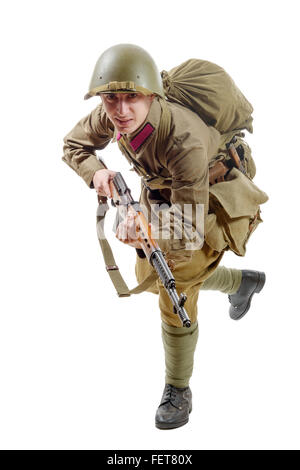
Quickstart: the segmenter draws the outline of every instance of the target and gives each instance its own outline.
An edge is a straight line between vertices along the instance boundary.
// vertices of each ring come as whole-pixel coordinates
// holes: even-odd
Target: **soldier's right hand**
[[[101,169],[96,171],[94,175],[93,180],[94,187],[98,195],[103,196],[105,196],[111,198],[112,196],[110,189],[109,182],[113,179],[116,174],[116,172],[111,170],[105,169]]]

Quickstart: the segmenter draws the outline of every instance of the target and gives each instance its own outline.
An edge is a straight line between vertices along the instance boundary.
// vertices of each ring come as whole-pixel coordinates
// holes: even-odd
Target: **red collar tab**
[[[150,135],[154,132],[155,128],[149,123],[147,123],[139,133],[131,140],[130,145],[135,152],[140,148],[143,143],[147,140]]]
[[[119,141],[121,139],[122,135],[123,134],[119,133],[117,135],[117,141]]]

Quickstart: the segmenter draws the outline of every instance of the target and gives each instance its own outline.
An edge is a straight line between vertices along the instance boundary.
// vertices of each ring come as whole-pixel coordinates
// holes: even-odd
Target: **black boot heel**
[[[257,286],[255,290],[255,293],[259,293],[261,291],[265,284],[266,278],[266,276],[264,272],[259,272],[259,280]]]
[[[266,280],[266,276],[264,272],[255,271],[247,270],[242,270],[242,277],[241,284],[237,292],[228,296],[231,305],[229,311],[230,317],[235,320],[239,320],[247,313],[250,308],[252,298],[255,293],[259,293],[263,288]]]

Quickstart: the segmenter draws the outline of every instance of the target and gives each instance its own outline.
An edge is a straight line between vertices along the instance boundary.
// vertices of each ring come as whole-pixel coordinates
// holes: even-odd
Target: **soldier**
[[[218,290],[229,295],[230,317],[236,320],[242,318],[249,309],[252,296],[263,288],[266,274],[256,271],[231,269],[218,266],[224,253],[228,248],[228,238],[221,229],[218,219],[209,209],[209,162],[218,152],[222,138],[216,129],[206,125],[198,115],[185,107],[166,100],[161,77],[151,56],[142,47],[126,44],[110,47],[101,55],[95,67],[86,99],[95,96],[101,96],[101,102],[88,116],[82,119],[64,139],[64,161],[83,178],[89,188],[94,188],[99,196],[111,197],[109,183],[116,173],[107,168],[97,157],[95,151],[104,149],[112,139],[117,140],[120,149],[142,179],[140,202],[151,211],[152,204],[163,204],[171,218],[171,235],[168,240],[152,222],[152,227],[160,247],[164,252],[175,277],[177,290],[187,294],[186,308],[192,323],[190,328],[183,328],[178,317],[173,314],[171,301],[159,279],[147,290],[159,295],[159,305],[162,321],[162,335],[165,354],[166,375],[163,395],[155,417],[156,426],[161,429],[175,428],[187,424],[192,407],[192,396],[189,383],[193,368],[194,354],[198,338],[197,301],[200,289]],[[153,269],[143,254],[139,243],[134,236],[135,230],[132,218],[128,216],[119,224],[116,234],[119,240],[136,249],[136,276],[141,283]],[[205,234],[203,241],[203,227],[197,226],[193,211],[191,222],[196,238],[196,245],[191,246],[184,229],[181,239],[174,235],[178,219],[175,208],[183,208],[184,204],[190,204],[194,209],[198,204],[204,208]],[[249,234],[243,234],[244,241]]]

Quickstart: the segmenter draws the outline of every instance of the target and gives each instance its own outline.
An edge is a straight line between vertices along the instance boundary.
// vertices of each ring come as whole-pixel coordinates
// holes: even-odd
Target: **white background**
[[[184,1],[71,1],[49,2],[12,0],[1,5],[1,218],[0,447],[9,449],[300,449],[299,361],[299,222],[299,50],[297,1]],[[210,60],[224,67],[254,106],[254,134],[248,137],[257,166],[256,184],[269,194],[271,200],[262,207],[264,222],[250,240],[245,259],[229,253],[224,256],[225,266],[265,270],[268,279],[264,291],[254,298],[251,310],[239,323],[229,319],[227,296],[213,292],[201,292],[198,305],[200,331],[191,386],[194,394],[193,409],[189,424],[179,429],[166,432],[154,428],[154,417],[164,385],[164,365],[157,297],[149,293],[119,300],[104,268],[95,230],[96,195],[62,160],[62,139],[71,128],[97,105],[98,99],[83,101],[96,60],[105,49],[117,43],[132,43],[144,47],[155,59],[159,68],[167,70],[191,57]],[[136,284],[134,273],[135,250],[117,243],[111,230],[114,214],[113,208],[107,218],[107,231],[117,252],[116,258],[130,288]],[[137,198],[139,194],[139,181],[113,143],[102,154],[110,169],[122,171]]]

